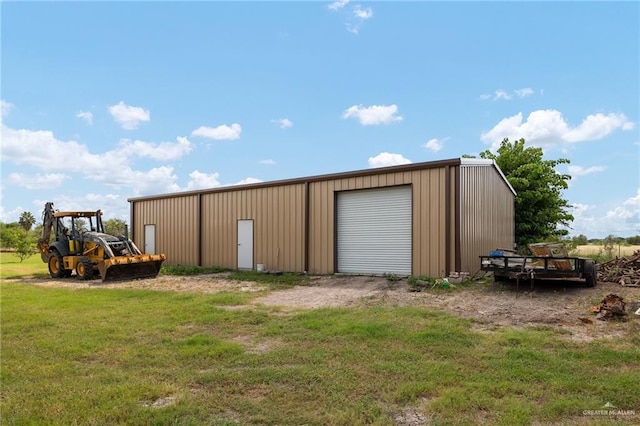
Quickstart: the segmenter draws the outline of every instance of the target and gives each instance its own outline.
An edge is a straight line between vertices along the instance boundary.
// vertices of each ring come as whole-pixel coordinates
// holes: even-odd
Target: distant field
[[[640,251],[640,245],[614,245],[612,253],[615,256],[627,256],[632,255],[636,251]],[[590,244],[588,245],[581,245],[577,246],[576,250],[576,254],[590,255],[601,253],[605,253],[604,245],[594,245]]]
[[[48,275],[48,269],[47,264],[42,261],[39,254],[34,255],[21,262],[18,256],[10,252],[0,252],[0,277],[2,279],[29,276],[44,276]]]

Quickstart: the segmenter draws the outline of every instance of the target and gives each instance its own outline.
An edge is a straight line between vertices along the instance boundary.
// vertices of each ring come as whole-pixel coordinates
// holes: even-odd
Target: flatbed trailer
[[[542,280],[553,279],[570,280],[583,279],[587,287],[594,287],[596,283],[596,270],[595,263],[592,259],[562,255],[556,255],[547,250],[550,245],[537,244],[533,255],[519,255],[514,252],[506,250],[494,250],[487,256],[480,256],[481,270],[493,273],[496,279],[503,279],[516,280],[518,288],[521,280],[529,280],[532,288],[536,279]]]

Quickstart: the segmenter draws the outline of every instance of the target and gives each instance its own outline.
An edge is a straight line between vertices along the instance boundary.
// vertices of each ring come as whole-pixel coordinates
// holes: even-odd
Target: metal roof
[[[220,192],[225,192],[287,185],[322,181],[355,177],[376,175],[380,174],[411,171],[449,166],[493,166],[500,175],[505,183],[515,196],[516,193],[500,169],[494,161],[487,159],[465,158],[454,158],[449,159],[384,167],[364,169],[353,171],[335,173],[288,179],[247,184],[226,186],[188,191],[161,194],[128,198],[127,201],[131,202],[187,196]]]

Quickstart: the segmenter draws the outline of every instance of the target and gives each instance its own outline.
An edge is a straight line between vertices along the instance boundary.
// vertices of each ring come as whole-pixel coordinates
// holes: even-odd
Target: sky
[[[328,2],[1,2],[1,141],[0,222],[14,222],[27,210],[39,221],[45,201],[52,201],[59,210],[103,210],[106,218],[130,219],[128,198],[461,157],[496,149],[504,138],[526,140],[528,146],[542,147],[546,159],[570,159],[556,170],[573,176],[563,195],[575,217],[569,232],[593,238],[640,235],[640,2],[365,2],[343,0]]]

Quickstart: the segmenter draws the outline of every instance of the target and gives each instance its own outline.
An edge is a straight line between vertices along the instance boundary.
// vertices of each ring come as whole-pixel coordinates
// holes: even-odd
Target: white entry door
[[[237,242],[238,240],[237,255],[238,269],[244,269],[253,270],[253,220],[238,220],[237,225]]]
[[[155,225],[144,225],[144,253],[149,254],[155,254]]]

